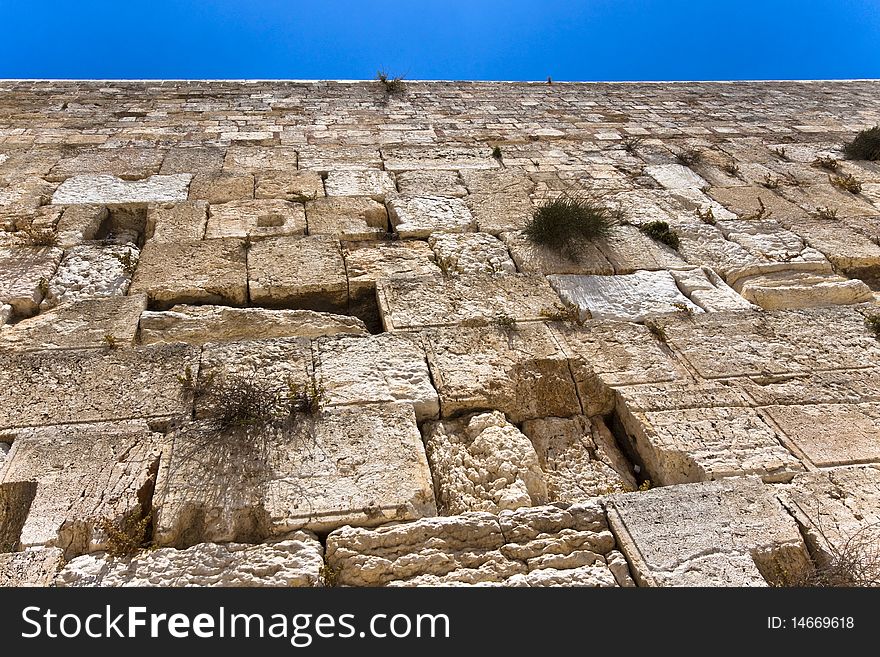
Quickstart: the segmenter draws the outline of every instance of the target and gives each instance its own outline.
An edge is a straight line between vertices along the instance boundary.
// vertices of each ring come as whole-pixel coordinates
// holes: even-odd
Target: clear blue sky
[[[541,0],[310,0],[306,2],[274,0],[58,0],[0,0],[0,78],[258,78],[371,79],[379,67],[417,79],[583,80],[618,80],[880,78],[880,0],[587,0],[583,1]]]

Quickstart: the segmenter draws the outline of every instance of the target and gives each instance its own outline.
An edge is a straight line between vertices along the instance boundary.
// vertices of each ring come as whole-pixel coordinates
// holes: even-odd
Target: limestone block
[[[783,269],[789,266],[784,263],[772,263],[764,257],[751,253],[738,243],[725,239],[717,227],[691,221],[685,223],[678,223],[673,226],[680,239],[679,253],[689,264],[697,266],[708,266],[725,278],[728,284],[733,285],[738,278],[763,272]]]
[[[441,416],[445,418],[489,408],[501,411],[514,423],[546,416],[566,417],[582,413],[565,354],[551,332],[543,323],[523,324],[511,332],[499,327],[465,327],[436,329],[423,334],[432,379],[440,396]]]
[[[534,215],[535,208],[529,195],[534,188],[534,184],[523,172],[512,170],[503,170],[469,171],[462,171],[462,177],[469,193],[465,201],[475,220],[480,231],[495,235],[524,228]]]
[[[597,496],[618,492],[633,491],[637,486],[632,467],[617,446],[611,433],[600,418],[588,418],[582,415],[569,418],[549,417],[522,422],[522,431],[530,440],[537,454],[539,464],[547,484],[548,499],[553,502],[581,502]]]
[[[807,460],[817,467],[823,467],[880,461],[880,441],[876,440],[880,432],[880,404],[875,402],[858,404],[820,404],[771,406],[763,409],[781,429],[794,450],[804,455]]]
[[[487,511],[495,514],[503,510],[545,504],[548,500],[547,483],[538,461],[538,457],[530,441],[498,411],[471,415],[458,419],[427,423],[423,428],[425,447],[433,475],[438,508],[441,513],[451,515],[472,511]]]
[[[180,203],[152,205],[147,211],[145,237],[153,242],[166,242],[170,243],[195,242],[204,238],[206,229],[208,204],[204,201],[188,201]]]
[[[687,296],[695,303],[708,312],[719,312],[741,310],[752,310],[757,308],[738,294],[723,281],[711,268],[705,267],[670,272],[681,292]]]
[[[347,240],[367,240],[381,238],[387,233],[389,227],[387,212],[384,205],[366,197],[347,196],[343,197],[329,197],[307,202],[305,208],[309,235],[324,234]]]
[[[0,165],[0,176],[11,182],[18,182],[22,180],[40,178],[46,176],[54,165],[60,160],[60,151],[55,149],[32,148],[30,149],[10,150],[4,154],[5,158]]]
[[[663,200],[672,204],[671,208],[673,215],[681,215],[679,208],[683,208],[693,217],[705,216],[710,209],[714,218],[718,223],[737,219],[737,215],[725,208],[722,204],[710,197],[702,189],[688,188],[681,188],[668,191],[668,196]],[[640,192],[636,191],[632,193],[638,198]],[[761,181],[765,180],[762,173]]]
[[[306,227],[306,218],[302,204],[272,199],[253,200],[231,201],[226,203],[210,205],[205,238],[209,239],[250,236],[254,238],[287,235],[304,235]]]
[[[383,169],[383,160],[378,149],[373,146],[337,146],[321,145],[319,146],[305,146],[298,148],[299,169],[327,173],[331,171]]]
[[[316,337],[340,334],[367,335],[367,330],[362,321],[354,317],[303,310],[275,310],[259,308],[234,308],[226,306],[196,306],[176,305],[168,311],[144,312],[140,315],[140,343],[145,344],[164,342],[184,342],[195,345],[210,342],[264,339],[291,337]]]
[[[308,200],[313,200],[324,196],[324,184],[319,173],[305,171],[266,171],[266,173],[257,173],[254,194],[255,199],[280,199],[301,202]]]
[[[47,285],[58,267],[64,252],[60,249],[49,247],[30,247],[4,248],[0,247],[0,303],[11,306],[15,314],[26,316],[32,315],[37,311]]]
[[[791,583],[791,578],[806,571],[809,565],[807,552],[796,525],[773,496],[770,488],[755,478],[733,478],[719,481],[657,488],[649,491],[616,495],[609,499],[607,507],[609,523],[621,550],[627,557],[635,581],[641,586],[765,586],[769,583]]]
[[[402,404],[338,407],[321,411],[318,415],[298,418],[282,431],[251,427],[234,427],[220,431],[210,420],[182,427],[172,434],[170,451],[162,457],[154,498],[156,543],[162,546],[186,547],[201,542],[255,542],[301,529],[325,532],[344,525],[372,526],[391,521],[406,521],[436,514],[427,460],[411,406]]]
[[[97,205],[73,205],[65,208],[56,227],[58,238],[58,245],[64,248],[69,248],[86,241],[94,240],[102,226],[109,217],[109,212],[105,206]]]
[[[734,286],[744,298],[768,310],[817,307],[835,305],[845,305],[869,301],[873,300],[873,291],[861,280],[848,279],[833,273],[801,271],[781,271],[759,275],[741,277],[735,282]]]
[[[500,168],[499,162],[489,154],[486,149],[452,145],[432,148],[421,146],[405,146],[383,149],[384,165],[385,169],[392,172],[416,170],[455,170],[478,169],[493,169]]]
[[[134,345],[140,314],[146,308],[147,298],[143,295],[127,297],[113,297],[74,301],[6,327],[0,327],[0,350],[20,351],[96,347],[109,348],[117,346]]]
[[[814,214],[821,208],[826,208],[837,213],[838,216],[877,216],[877,209],[868,200],[862,199],[859,195],[840,190],[828,183],[807,186],[803,188],[790,186],[780,188],[780,194],[805,210],[810,214]]]
[[[524,508],[495,515],[484,512],[473,512],[451,517],[425,518],[414,522],[371,529],[345,527],[331,533],[327,540],[327,562],[338,574],[339,584],[356,586],[483,585],[519,586],[544,585],[632,586],[629,573],[610,533],[600,504],[592,503]]]
[[[410,279],[398,277],[377,281],[377,296],[383,325],[388,331],[414,329],[431,326],[484,325],[501,316],[512,317],[517,323],[540,320],[559,303],[558,298],[544,277],[537,275],[518,275],[465,275],[444,279],[433,277]]]
[[[630,274],[637,270],[682,269],[688,267],[687,263],[671,248],[650,238],[636,227],[627,225],[620,225],[615,228],[609,238],[597,243],[601,252],[610,263],[615,274]],[[605,273],[603,272],[546,272],[550,273]]]
[[[253,303],[269,307],[282,307],[329,311],[346,309],[348,301],[348,287],[344,263],[339,241],[329,236],[318,235],[306,237],[273,237],[254,242],[248,253],[248,282],[250,298]]]
[[[190,406],[178,377],[184,374],[187,367],[197,371],[198,350],[182,344],[129,349],[69,350],[0,354],[0,428],[135,418],[166,418],[188,413]]]
[[[57,576],[55,584],[62,587],[116,587],[121,586],[156,587],[218,586],[227,587],[310,587],[322,584],[320,572],[324,563],[321,544],[312,533],[297,532],[285,540],[269,544],[251,545],[236,543],[201,543],[183,550],[164,548],[143,552],[131,558],[116,558],[100,553],[81,556],[70,561]]]
[[[253,199],[255,187],[254,175],[242,173],[205,173],[195,175],[189,189],[189,200],[204,200],[211,204]]]
[[[252,173],[269,170],[288,171],[296,171],[298,162],[297,151],[292,148],[280,146],[265,147],[257,146],[232,146],[227,149],[224,160],[223,170],[227,172]]]
[[[125,295],[128,290],[139,260],[139,250],[131,244],[118,245],[94,242],[77,245],[67,250],[56,271],[48,281],[47,292],[39,307],[44,310],[69,302],[89,299],[115,297]]]
[[[441,196],[463,198],[468,194],[457,171],[435,170],[416,170],[407,171],[396,174],[397,186],[401,194],[408,196]]]
[[[187,190],[192,178],[191,174],[155,175],[143,180],[126,181],[111,175],[100,175],[89,174],[73,176],[64,181],[57,189],[52,197],[53,204],[96,204],[103,205],[126,204],[143,204],[157,202],[177,202],[187,200]]]
[[[502,232],[499,237],[505,243],[514,262],[520,272],[547,274],[586,274],[609,275],[614,273],[614,268],[598,245],[593,243],[584,243],[574,258],[561,254],[545,246],[532,244],[520,231]]]
[[[491,274],[516,273],[516,266],[510,257],[505,244],[491,235],[484,233],[433,233],[429,238],[428,242],[435,254],[438,264],[447,275],[454,276],[460,274]]]
[[[880,269],[880,245],[876,244],[856,230],[838,221],[811,220],[798,222],[792,229],[804,237],[809,244],[823,253],[836,268],[854,276],[871,273],[876,274]]]
[[[164,154],[160,150],[153,148],[111,148],[84,151],[68,158],[62,158],[49,173],[49,178],[58,181],[81,174],[108,174],[126,180],[139,180],[158,173],[161,166]]]
[[[18,552],[0,553],[0,587],[46,587],[52,585],[56,574],[64,565],[63,552],[60,548],[45,548],[39,547]]]
[[[457,198],[427,196],[417,197],[396,196],[388,201],[388,208],[391,224],[401,238],[425,238],[434,232],[467,232],[475,229],[474,219],[464,202]]]
[[[392,334],[359,337],[343,336],[325,338],[316,341],[313,348],[316,362],[316,376],[325,390],[326,404],[332,406],[398,401],[412,404],[418,422],[438,417],[440,408],[438,396],[431,382],[424,350],[420,343]]]
[[[856,404],[862,402],[880,402],[880,371],[876,368],[865,369],[835,370],[775,376],[758,376],[748,379],[739,379],[738,384],[746,390],[750,398],[759,406],[811,404]]]
[[[750,382],[741,379],[725,380],[704,380],[700,379],[695,382],[686,380],[660,382],[617,387],[614,391],[618,410],[620,414],[640,412],[727,407],[750,407],[755,406],[754,398],[746,392]]]
[[[704,189],[709,187],[708,183],[701,177],[685,166],[678,164],[660,164],[646,166],[644,171],[658,182],[666,189],[674,189],[689,188]]]
[[[678,312],[703,313],[703,309],[682,294],[671,274],[665,271],[638,271],[632,274],[616,276],[595,276],[553,275],[548,277],[549,282],[565,303],[577,307],[582,320],[591,318],[608,320],[640,322],[653,315]]]
[[[223,163],[224,153],[223,148],[209,147],[176,147],[171,149],[166,153],[159,173],[164,174],[192,173],[194,174],[220,172]]]
[[[553,331],[570,363],[571,370],[585,414],[590,416],[610,413],[614,407],[614,395],[613,388],[638,384],[680,381],[688,378],[686,371],[657,339],[646,326],[625,322],[594,321],[586,322],[583,326],[554,325]]]
[[[736,220],[718,223],[718,227],[726,239],[736,242],[754,254],[773,262],[787,263],[789,269],[803,271],[831,271],[826,258],[818,251],[805,245],[801,238],[784,228],[778,222],[771,220]]]
[[[778,488],[779,497],[783,504],[794,516],[801,529],[814,560],[820,568],[828,567],[835,558],[847,553],[865,559],[876,553],[878,524],[880,520],[880,471],[876,466],[853,466],[805,473],[795,477],[790,484]],[[862,582],[855,585],[866,585]]]
[[[19,217],[33,214],[50,199],[57,186],[37,177],[27,177],[22,180],[13,182],[4,187],[0,187],[0,216],[8,216]]]
[[[246,252],[243,240],[229,238],[185,243],[147,243],[141,252],[137,270],[130,289],[130,294],[147,293],[152,307],[167,308],[179,303],[218,303],[243,306],[247,301],[247,277]]]
[[[330,171],[324,183],[328,196],[356,196],[369,197],[376,201],[383,202],[387,196],[397,191],[394,179],[389,172],[378,170],[343,170],[341,171]]]
[[[759,219],[767,219],[771,218],[786,227],[799,220],[807,218],[808,214],[804,209],[787,200],[780,195],[769,189],[759,186],[740,186],[742,187],[714,188],[708,189],[707,194],[743,220]],[[761,212],[761,203],[765,209],[762,216],[758,217]]]
[[[19,429],[12,432],[12,448],[0,472],[0,484],[31,481],[36,482],[36,490],[20,534],[21,547],[44,546],[61,548],[67,558],[80,554],[106,549],[108,538],[100,523],[107,520],[119,526],[126,520],[138,520],[150,512],[141,504],[149,499],[159,461],[161,435],[152,433],[144,421],[129,421]],[[22,500],[9,500],[14,504]]]
[[[349,284],[349,293],[352,300],[368,297],[376,297],[376,281],[396,276],[405,278],[439,277],[443,274],[434,261],[434,253],[426,242],[418,241],[394,241],[392,242],[360,242],[346,243],[343,251]]]

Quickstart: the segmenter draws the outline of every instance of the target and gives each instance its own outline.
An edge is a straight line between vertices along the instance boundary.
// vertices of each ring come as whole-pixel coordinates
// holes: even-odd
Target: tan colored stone
[[[707,191],[708,195],[742,219],[756,218],[760,211],[759,198],[765,209],[762,219],[771,218],[785,226],[797,221],[807,218],[808,214],[805,210],[792,203],[773,191],[759,186],[743,186],[745,187],[712,188]]]
[[[560,254],[545,246],[532,244],[520,231],[502,232],[499,237],[505,243],[518,270],[525,273],[556,274],[590,274],[609,275],[614,273],[614,268],[597,244],[585,243],[578,250],[576,257]]]
[[[441,271],[434,261],[434,253],[426,242],[418,241],[392,241],[390,242],[357,242],[345,243],[343,251],[349,285],[349,293],[352,300],[368,297],[375,299],[377,280],[398,276],[405,278],[418,278],[426,276],[441,277]]]
[[[510,257],[505,244],[491,235],[484,233],[433,233],[429,238],[428,242],[435,254],[438,264],[447,275],[453,276],[461,274],[493,274],[516,273],[516,266]]]
[[[681,292],[687,296],[696,304],[708,312],[719,312],[741,310],[752,310],[757,308],[738,294],[723,281],[711,268],[705,267],[670,272]]]
[[[384,166],[386,170],[393,172],[415,170],[454,170],[477,169],[495,169],[500,167],[498,161],[492,157],[487,149],[458,146],[445,146],[429,148],[422,146],[402,146],[383,149]]]
[[[129,289],[132,276],[139,262],[139,250],[132,244],[108,244],[101,242],[91,242],[77,245],[67,250],[64,257],[45,287],[45,296],[40,305],[41,309],[45,310],[61,304],[87,299],[123,296]]]
[[[155,243],[161,242],[174,243],[199,241],[205,237],[208,207],[206,201],[187,201],[182,203],[153,205],[147,210],[145,237]]]
[[[188,198],[192,200],[203,200],[209,203],[224,203],[233,201],[254,199],[254,176],[250,174],[236,173],[231,174],[223,173],[206,173],[195,175],[190,186]]]
[[[226,203],[210,205],[205,238],[209,239],[250,236],[256,238],[275,236],[304,235],[306,228],[306,217],[302,204],[281,200],[255,200],[231,201]]]
[[[298,162],[298,158],[296,149],[279,146],[267,147],[257,146],[232,146],[227,149],[224,160],[223,168],[224,172],[253,173],[269,170],[286,171],[296,171]]]
[[[167,308],[180,303],[221,303],[233,305],[244,305],[247,301],[247,279],[246,250],[243,240],[229,238],[186,243],[148,243],[141,252],[137,270],[130,289],[130,294],[147,293],[152,307]]]
[[[331,197],[307,202],[305,208],[309,235],[327,234],[345,240],[367,240],[381,238],[386,234],[389,228],[387,212],[384,205],[366,197],[349,196]]]
[[[325,182],[327,196],[344,196],[367,197],[379,202],[384,202],[386,196],[394,194],[397,190],[394,179],[391,174],[386,171],[374,170],[344,170],[340,171],[330,171]]]
[[[396,196],[388,201],[387,205],[391,224],[401,238],[425,238],[434,232],[467,232],[475,229],[475,223],[470,211],[463,201],[455,198],[426,196],[422,197],[412,197]]]
[[[112,205],[117,204],[144,204],[156,202],[178,202],[187,200],[187,190],[192,178],[191,174],[155,175],[142,180],[125,180],[109,175],[86,174],[72,176],[59,185],[52,197],[52,203],[61,205],[82,204]]]
[[[463,184],[458,172],[441,170],[415,170],[402,172],[396,174],[397,185],[401,194],[409,196],[442,196],[464,198],[468,193]]]
[[[14,430],[11,434],[13,447],[0,470],[0,485],[33,480],[38,484],[19,538],[21,547],[44,546],[62,548],[66,558],[80,554],[105,549],[109,539],[100,522],[108,521],[118,526],[129,520],[138,520],[150,512],[141,505],[142,497],[149,499],[160,454],[160,435],[152,433],[144,421],[79,424]]]
[[[523,172],[512,170],[465,170],[461,174],[469,193],[465,201],[480,231],[495,235],[524,228],[531,219],[535,210],[529,195],[534,188],[534,184]]]
[[[316,171],[322,173],[341,170],[366,170],[383,168],[383,161],[379,151],[375,146],[348,145],[340,146],[322,145],[318,146],[306,146],[298,148],[299,169]]]
[[[871,203],[855,194],[840,190],[826,182],[803,188],[797,187],[780,187],[780,194],[803,209],[811,215],[823,208],[836,212],[838,216],[877,216],[877,209]]]
[[[164,174],[189,173],[198,174],[220,172],[223,163],[224,153],[223,148],[207,147],[188,147],[184,148],[172,148],[166,153],[159,173]]]
[[[56,228],[58,239],[58,245],[64,248],[68,248],[95,239],[99,231],[109,217],[108,209],[101,205],[73,205],[65,208]]]
[[[834,305],[845,305],[869,301],[873,299],[873,293],[863,281],[847,279],[836,274],[804,271],[783,271],[766,274],[741,277],[733,285],[745,299],[754,303],[766,310],[819,307]]]
[[[321,177],[318,173],[305,171],[267,171],[263,173],[257,173],[254,194],[255,199],[281,199],[289,201],[303,202],[307,200],[313,200],[324,196],[324,184]]]
[[[638,270],[683,269],[689,265],[672,249],[664,244],[655,241],[646,235],[635,226],[624,225],[615,227],[609,238],[596,244],[611,265],[615,274],[628,274]],[[603,273],[601,272],[546,272],[550,273]]]
[[[274,237],[256,241],[248,252],[248,282],[250,298],[253,303],[269,307],[297,308],[324,311],[345,310],[348,303],[348,287],[344,263],[339,241],[329,236],[318,235],[306,237]]]
[[[49,247],[20,247],[18,248],[0,248],[0,303],[12,306],[14,314],[26,316],[34,314],[43,298],[49,281],[60,263],[63,253],[61,249]]]
[[[880,245],[876,244],[856,230],[839,221],[812,220],[799,222],[792,227],[794,231],[803,236],[809,244],[823,253],[837,269],[853,276],[859,276],[865,274],[877,274],[880,270]]]
[[[63,551],[57,548],[43,548],[39,547],[18,552],[0,553],[0,587],[48,587],[52,584],[56,574],[64,565]]]
[[[687,167],[679,164],[661,164],[645,166],[645,172],[652,177],[666,189],[673,189],[688,188],[703,189],[709,187],[708,183],[702,178]]]

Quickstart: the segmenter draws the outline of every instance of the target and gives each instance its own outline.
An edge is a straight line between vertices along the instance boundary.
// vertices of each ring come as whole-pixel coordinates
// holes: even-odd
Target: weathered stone
[[[812,220],[814,221],[800,221],[792,227],[794,231],[803,236],[809,244],[823,253],[837,269],[858,277],[865,274],[877,274],[880,270],[880,245],[876,244],[856,230],[838,221]]]
[[[827,183],[812,185],[804,189],[792,186],[780,187],[780,194],[812,215],[824,208],[840,216],[873,216],[877,215],[877,209],[871,203],[855,194],[840,190]]]
[[[168,418],[188,413],[190,407],[183,386],[177,377],[183,375],[187,367],[197,371],[198,350],[181,344],[128,349],[43,351],[39,352],[0,354],[0,428],[135,418]]]
[[[39,305],[45,294],[49,281],[57,269],[63,255],[62,249],[47,247],[20,247],[16,248],[0,248],[0,303],[11,306],[16,315],[28,316],[37,312]]]
[[[444,279],[436,277],[408,278],[397,277],[377,281],[377,296],[383,325],[387,331],[414,329],[431,326],[484,325],[495,321],[500,317],[509,317],[518,322],[541,320],[559,303],[558,298],[544,277],[536,275],[462,275],[452,278]]]
[[[440,397],[442,417],[453,417],[460,414],[489,408],[501,411],[515,424],[527,419],[551,416],[564,417],[580,414],[581,409],[566,357],[556,339],[543,323],[523,324],[513,331],[495,327],[439,329],[425,332],[424,341],[432,378]]]
[[[404,146],[395,148],[383,149],[384,166],[386,170],[393,172],[415,170],[454,170],[477,169],[490,169],[501,168],[498,162],[487,150],[481,149],[455,146],[427,148],[422,146],[412,147]]]
[[[507,170],[490,170],[486,171],[463,171],[462,176],[469,193],[465,201],[475,220],[480,231],[495,235],[524,228],[531,219],[535,211],[529,195],[535,186],[523,172]]]
[[[383,203],[387,195],[393,194],[397,191],[394,179],[391,174],[386,171],[374,170],[344,170],[342,171],[330,171],[324,183],[328,196],[357,196],[368,197]]]
[[[329,174],[330,171],[383,169],[383,161],[378,148],[371,146],[329,146],[328,145],[300,147],[298,151],[299,169],[315,171]]]
[[[873,294],[869,287],[861,280],[853,280],[831,273],[800,271],[783,271],[739,278],[733,285],[743,297],[767,310],[772,310],[854,304],[873,300]]]
[[[110,216],[106,206],[94,205],[73,205],[65,208],[56,228],[58,239],[58,245],[64,248],[68,248],[96,238],[100,229]]]
[[[563,508],[544,506],[502,512],[498,516],[483,512],[466,513],[458,516],[422,519],[415,522],[372,529],[345,527],[330,534],[327,541],[327,563],[338,573],[337,580],[342,585],[366,586],[473,585],[538,586],[543,585],[632,586],[629,573],[608,529],[601,506],[593,502]]]
[[[712,188],[707,191],[709,195],[743,220],[764,219],[771,218],[787,227],[792,222],[807,218],[809,213],[770,190],[759,186],[743,186],[745,187]]]
[[[195,174],[190,185],[188,199],[193,200],[204,200],[211,204],[253,199],[255,186],[254,175],[238,173],[231,174],[219,173]]]
[[[426,450],[433,475],[438,507],[441,513],[451,515],[472,511],[486,511],[496,514],[502,510],[544,504],[548,501],[547,483],[538,461],[538,456],[528,438],[506,420],[503,413],[494,411],[467,416],[461,419],[427,423],[423,428]]]
[[[494,236],[483,233],[433,233],[429,238],[428,243],[433,250],[440,268],[448,275],[469,274],[489,274],[516,273],[516,267],[510,257],[506,246]]]
[[[13,307],[8,304],[0,304],[0,327],[4,326],[9,320],[12,316],[13,312]]]
[[[56,574],[64,565],[63,550],[56,548],[43,548],[39,547],[18,552],[0,553],[0,587],[46,587],[52,585]]]
[[[588,274],[609,275],[614,273],[614,268],[597,244],[589,242],[579,246],[574,256],[558,253],[548,247],[534,244],[527,239],[521,231],[502,232],[499,237],[505,243],[514,262],[520,272],[547,274]]]
[[[164,548],[144,552],[131,558],[115,558],[105,554],[96,553],[75,558],[65,565],[55,580],[57,587],[92,586],[112,587],[121,586],[158,587],[211,586],[234,587],[311,587],[321,585],[321,570],[324,564],[321,544],[312,533],[298,532],[282,541],[261,545],[201,543],[183,550]]]
[[[612,266],[614,274],[629,274],[639,270],[684,269],[688,267],[687,263],[671,248],[650,238],[634,226],[624,225],[615,227],[611,234],[608,238],[597,243],[598,248]],[[605,273],[603,272],[561,272],[546,272],[549,273]]]
[[[66,303],[55,309],[21,321],[11,326],[0,328],[0,350],[24,351],[33,350],[96,347],[110,348],[134,344],[140,314],[146,308],[147,298],[142,295],[127,297],[117,297],[82,300]]]
[[[276,146],[272,147],[246,146],[231,146],[226,151],[223,168],[225,172],[238,172],[253,173],[266,170],[293,171],[297,170],[298,160],[297,151],[291,148]]]
[[[707,312],[718,312],[757,309],[755,307],[726,284],[710,267],[674,271],[670,272],[680,291]]]
[[[223,166],[224,150],[220,148],[210,147],[189,147],[187,148],[172,148],[166,153],[159,173],[166,174],[192,173],[194,174],[219,172]]]
[[[464,202],[456,198],[427,196],[419,197],[396,196],[388,201],[388,208],[391,224],[401,238],[425,238],[434,232],[467,232],[475,229],[474,219]]]
[[[185,342],[191,344],[203,344],[208,342],[267,339],[290,337],[318,337],[343,333],[365,335],[367,330],[362,321],[354,317],[303,310],[275,310],[259,308],[236,308],[206,305],[198,306],[176,305],[168,311],[145,312],[140,315],[139,334],[141,344],[150,344],[160,342]]]
[[[111,149],[98,149],[81,152],[69,158],[63,158],[52,169],[49,173],[50,179],[58,181],[80,174],[107,174],[127,180],[139,180],[158,173],[163,159],[163,152],[150,148],[113,148]]]
[[[434,261],[434,253],[426,242],[418,241],[394,241],[377,243],[367,242],[346,243],[343,252],[345,260],[349,286],[349,294],[352,300],[368,297],[375,298],[377,280],[398,276],[403,278],[440,277],[441,271]]]
[[[67,252],[46,286],[46,294],[40,305],[43,310],[55,307],[60,304],[88,299],[114,297],[125,295],[128,290],[139,260],[139,250],[131,244],[123,245],[106,244],[93,242],[72,247]]]
[[[785,229],[777,222],[771,219],[757,220],[737,220],[721,222],[716,225],[726,239],[736,242],[754,254],[772,262],[785,263],[790,270],[807,271],[831,271],[827,261],[823,255],[814,249],[806,246],[800,237]]]
[[[701,314],[704,310],[682,294],[671,274],[666,271],[638,271],[632,274],[616,276],[589,276],[555,275],[547,277],[550,283],[565,303],[577,307],[580,319],[585,320],[590,318],[611,320],[640,322],[653,315],[680,312]]]
[[[306,217],[302,204],[281,200],[244,200],[210,205],[205,238],[210,239],[232,237],[245,237],[249,235],[255,238],[286,235],[304,235],[306,227]]]
[[[102,205],[125,204],[144,204],[154,202],[178,202],[187,200],[187,190],[192,178],[191,174],[175,174],[171,175],[156,175],[143,180],[126,181],[110,175],[76,175],[66,180],[56,189],[51,201],[56,204],[97,204]]]
[[[144,421],[92,423],[15,430],[11,435],[13,447],[0,472],[0,484],[29,481],[36,481],[36,492],[21,530],[19,542],[23,548],[39,545],[62,548],[66,558],[84,553],[105,549],[109,539],[102,522],[109,522],[118,526],[141,519],[149,513],[148,503],[159,459],[161,435],[152,433]]]
[[[344,310],[348,305],[348,286],[343,258],[339,241],[329,236],[319,235],[299,238],[285,237],[276,237],[255,241],[248,253],[248,284],[251,302],[265,306],[295,308],[325,311]]]
[[[749,397],[759,406],[812,404],[855,404],[863,402],[880,402],[880,371],[876,367],[867,369],[834,370],[774,376],[767,375],[737,380],[737,384],[748,392]]]
[[[645,172],[667,189],[693,188],[702,189],[710,187],[706,181],[687,167],[677,164],[661,164],[659,165],[650,165],[645,167]]]
[[[154,243],[163,242],[170,243],[195,242],[204,238],[207,224],[207,213],[208,207],[206,201],[189,201],[180,203],[152,205],[148,210],[146,220],[145,237]]]
[[[325,195],[323,182],[319,173],[304,171],[267,171],[266,173],[257,173],[254,194],[255,199],[283,199],[289,201],[303,202],[309,200],[314,200]]]
[[[648,491],[613,496],[608,502],[609,523],[620,548],[627,557],[634,578],[640,586],[761,586],[790,583],[809,568],[809,557],[796,525],[774,498],[770,489],[755,478],[738,478],[712,482],[666,487]]]
[[[27,177],[20,181],[16,181],[5,187],[0,186],[0,216],[10,215],[17,216],[29,215],[34,213],[44,204],[48,202],[57,186],[38,177]]]
[[[366,240],[380,238],[386,234],[389,226],[387,212],[384,205],[366,197],[345,196],[347,197],[329,197],[307,202],[305,207],[309,235],[325,234],[347,240]]]
[[[409,403],[329,408],[312,417],[302,417],[283,432],[252,426],[220,430],[209,421],[183,427],[172,434],[172,445],[161,461],[154,500],[157,544],[165,546],[185,547],[201,542],[252,542],[302,529],[325,532],[343,525],[372,526],[395,520],[412,520],[436,513],[428,466],[412,409]]]
[[[432,385],[423,349],[420,343],[392,334],[363,337],[343,336],[318,340],[314,346],[317,379],[325,391],[325,403],[332,406],[398,401],[412,404],[418,422],[438,417],[440,408],[437,392]]]
[[[457,171],[431,170],[402,171],[396,175],[397,186],[401,194],[408,196],[441,196],[463,198],[468,194]]]
[[[555,502],[581,502],[597,496],[634,490],[637,486],[631,465],[615,443],[614,437],[601,419],[577,416],[570,418],[549,417],[522,422],[522,431],[530,440],[537,454],[539,464],[547,484],[548,500]]]
[[[131,294],[146,293],[152,305],[159,308],[167,308],[180,303],[222,303],[234,305],[244,305],[247,300],[247,279],[246,250],[243,240],[230,238],[184,243],[148,243],[141,252],[137,270],[130,289]]]

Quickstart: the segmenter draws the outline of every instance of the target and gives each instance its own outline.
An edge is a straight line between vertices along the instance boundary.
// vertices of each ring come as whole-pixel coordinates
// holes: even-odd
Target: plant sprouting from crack
[[[872,128],[860,131],[851,142],[845,144],[843,150],[847,159],[854,160],[860,160],[875,161],[880,160],[880,124]]]
[[[829,182],[835,187],[841,190],[854,194],[859,194],[862,190],[862,184],[851,174],[846,174],[842,176],[834,175],[829,175]]]
[[[641,232],[656,241],[664,244],[677,251],[680,245],[680,240],[676,232],[671,228],[667,222],[658,220],[646,223],[640,227]]]
[[[584,196],[565,193],[557,198],[547,201],[535,210],[532,217],[523,230],[525,238],[533,244],[547,247],[576,262],[585,244],[609,237],[616,223],[612,211],[598,202]]]

